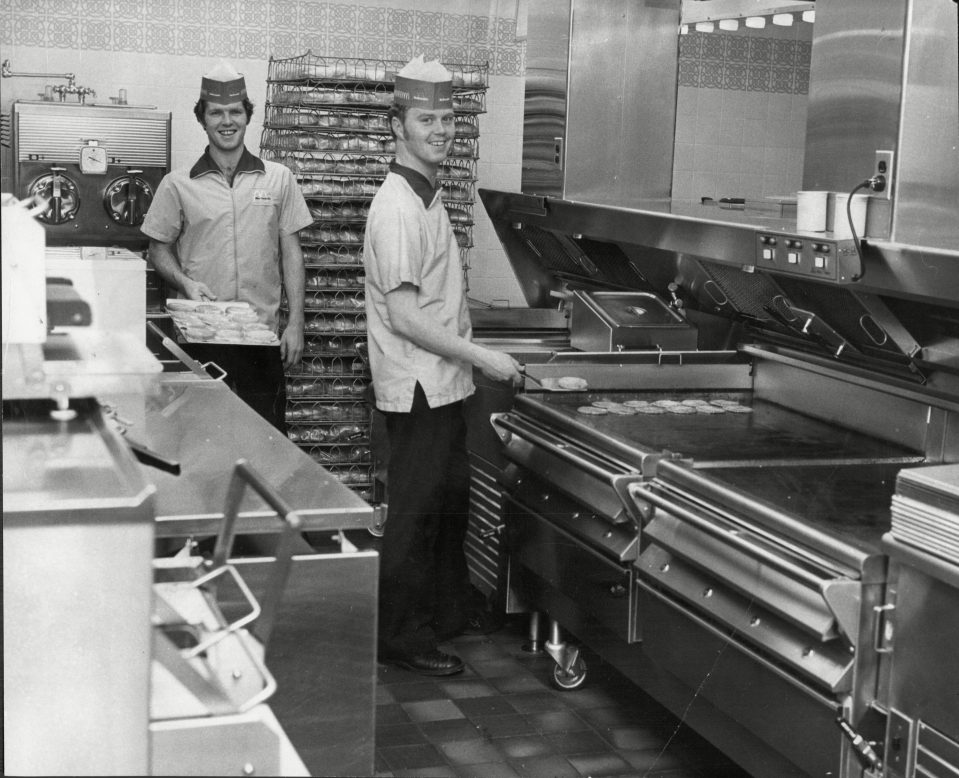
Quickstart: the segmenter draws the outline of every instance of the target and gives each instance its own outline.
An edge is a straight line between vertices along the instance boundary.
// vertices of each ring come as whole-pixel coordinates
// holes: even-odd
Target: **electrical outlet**
[[[890,199],[893,182],[893,170],[894,152],[890,150],[877,150],[875,153],[875,161],[874,165],[873,176],[883,176],[885,180],[885,185],[881,192],[873,192],[873,196],[885,199]]]

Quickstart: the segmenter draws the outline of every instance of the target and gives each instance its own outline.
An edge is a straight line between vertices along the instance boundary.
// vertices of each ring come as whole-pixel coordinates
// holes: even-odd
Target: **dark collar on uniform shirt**
[[[190,170],[189,177],[193,179],[211,172],[222,172],[210,154],[208,145],[204,153]],[[262,160],[251,153],[245,147],[233,175],[243,172],[265,172],[265,166]]]
[[[389,171],[398,174],[405,179],[411,187],[416,195],[420,197],[423,202],[425,207],[429,208],[434,198],[439,187],[432,185],[426,177],[419,172],[411,168],[404,166],[392,161],[389,166]]]

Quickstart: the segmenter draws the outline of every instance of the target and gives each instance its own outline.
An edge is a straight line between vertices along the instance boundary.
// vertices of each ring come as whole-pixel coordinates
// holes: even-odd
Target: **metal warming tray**
[[[694,350],[697,345],[697,331],[693,326],[654,294],[646,292],[600,292],[574,291],[572,298],[570,326],[572,347],[584,351],[663,350]]]

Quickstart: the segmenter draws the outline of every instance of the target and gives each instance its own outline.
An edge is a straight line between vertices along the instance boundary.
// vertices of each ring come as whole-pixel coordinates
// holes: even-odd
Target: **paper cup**
[[[853,235],[847,214],[847,208],[848,194],[836,193],[833,208],[833,222],[832,227],[835,239],[851,239]],[[865,194],[857,194],[853,196],[850,210],[855,231],[860,239],[864,236],[866,224],[866,218],[869,196]]]
[[[797,231],[824,232],[827,228],[828,197],[829,193],[825,191],[798,191],[797,196]]]

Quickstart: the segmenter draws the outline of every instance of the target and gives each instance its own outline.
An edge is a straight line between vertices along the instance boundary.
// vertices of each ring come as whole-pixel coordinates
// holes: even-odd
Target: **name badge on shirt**
[[[273,205],[274,201],[272,191],[260,189],[255,189],[253,192],[253,205],[266,206]]]

